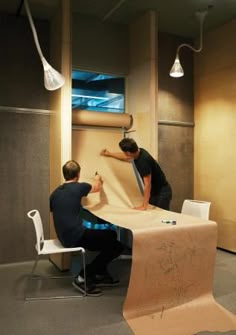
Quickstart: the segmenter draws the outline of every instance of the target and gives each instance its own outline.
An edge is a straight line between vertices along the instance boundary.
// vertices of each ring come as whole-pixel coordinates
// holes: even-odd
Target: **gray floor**
[[[50,300],[27,302],[24,301],[24,289],[27,282],[26,273],[29,273],[32,263],[30,262],[6,265],[0,266],[0,335],[60,335],[64,334],[69,335],[75,334],[84,335],[132,335],[132,333],[122,316],[122,307],[128,284],[131,260],[123,259],[114,261],[110,270],[116,276],[119,272],[121,275],[121,282],[119,286],[104,290],[104,295],[96,299],[91,297],[48,301]],[[228,309],[236,314],[236,255],[221,250],[217,250],[214,285],[214,295],[217,301]],[[47,280],[42,283],[36,280],[28,292],[32,294],[36,292],[58,294],[77,294],[71,285],[71,279],[66,278],[61,280]],[[39,266],[39,270],[45,273],[56,273],[57,271],[53,265],[47,261],[42,261]],[[212,332],[202,332],[198,334],[205,335],[209,334],[214,335],[219,334],[236,335],[236,331],[226,333]],[[73,272],[77,271],[78,259],[73,258]]]

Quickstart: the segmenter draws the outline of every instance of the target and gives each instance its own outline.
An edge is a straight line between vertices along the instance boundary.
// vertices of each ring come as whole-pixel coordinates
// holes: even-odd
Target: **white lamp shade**
[[[31,14],[28,2],[27,0],[24,0],[24,3],[27,14],[32,31],[36,47],[43,65],[44,71],[44,84],[46,89],[49,90],[55,90],[63,86],[65,81],[65,80],[64,76],[54,69],[51,66],[46,60],[43,55],[38,39],[37,33],[34,24]]]
[[[184,76],[184,71],[181,65],[178,55],[177,55],[173,65],[170,71],[170,73],[169,73],[171,77],[175,77],[176,78]]]
[[[44,70],[44,84],[46,89],[49,90],[55,90],[63,86],[65,81],[65,80],[64,76],[57,71],[48,63],[44,57],[42,58],[41,58]]]

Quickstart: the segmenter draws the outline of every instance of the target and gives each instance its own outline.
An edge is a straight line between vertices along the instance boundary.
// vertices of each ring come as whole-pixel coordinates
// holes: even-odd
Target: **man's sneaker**
[[[104,274],[106,275],[96,275],[95,277],[95,281],[96,287],[110,287],[117,286],[119,284],[119,280],[116,280],[112,278],[109,274]]]
[[[85,285],[84,281],[82,282],[79,281],[78,277],[75,277],[72,283],[73,286],[82,293],[92,297],[97,297],[102,295],[102,291],[95,286],[94,284],[90,284],[86,285],[86,291],[85,289]]]

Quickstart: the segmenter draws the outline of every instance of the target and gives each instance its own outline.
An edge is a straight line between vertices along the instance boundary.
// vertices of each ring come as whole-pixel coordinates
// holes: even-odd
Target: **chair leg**
[[[27,288],[29,287],[34,275],[35,270],[37,266],[39,258],[39,255],[37,254],[34,262],[33,267],[30,274],[28,275],[27,286],[24,293],[24,300],[30,300],[30,296],[29,298],[27,294],[28,293],[28,289]]]
[[[86,293],[82,295],[75,295],[61,296],[57,296],[33,297],[27,295],[28,291],[27,289],[30,284],[34,279],[38,280],[49,279],[59,279],[72,277],[74,276],[45,276],[35,275],[35,271],[39,260],[39,255],[37,255],[32,269],[30,274],[28,276],[28,285],[26,289],[25,288],[24,300],[27,301],[47,300],[60,299],[78,298],[82,298],[86,296]],[[83,268],[84,277],[85,291],[85,293],[87,289],[86,278],[86,267],[85,252],[82,251],[81,253]]]
[[[34,273],[38,263],[39,259],[39,255],[37,255],[32,269],[31,274],[30,273],[31,279],[34,275]]]
[[[82,251],[81,254],[83,267],[84,281],[85,292],[84,296],[88,295],[86,294],[87,290],[87,286],[86,275],[86,262],[85,255],[85,251]]]

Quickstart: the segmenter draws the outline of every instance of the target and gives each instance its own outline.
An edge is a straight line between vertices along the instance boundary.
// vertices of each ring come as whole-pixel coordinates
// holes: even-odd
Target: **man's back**
[[[54,225],[58,237],[61,242],[64,246],[69,247],[73,246],[76,241],[81,237],[85,229],[82,224],[82,219],[80,214],[82,209],[81,204],[81,200],[83,196],[87,196],[91,188],[91,185],[87,183],[69,182],[65,183],[54,190],[50,197],[50,209],[53,214]]]

